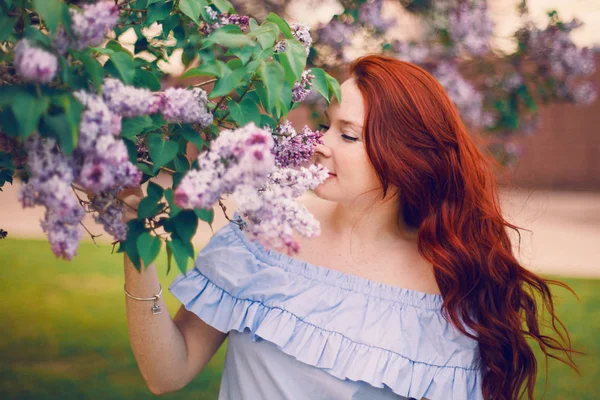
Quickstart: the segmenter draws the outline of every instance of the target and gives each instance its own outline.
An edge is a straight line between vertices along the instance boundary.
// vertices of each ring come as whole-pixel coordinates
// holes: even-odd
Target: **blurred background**
[[[272,10],[290,21],[309,24],[315,43],[308,62],[324,68],[343,81],[346,63],[366,52],[383,52],[424,66],[444,85],[476,140],[498,161],[498,177],[502,207],[506,220],[524,229],[513,240],[515,254],[524,266],[544,276],[568,283],[579,296],[579,300],[564,289],[554,288],[558,311],[570,334],[575,348],[588,354],[575,357],[581,371],[581,376],[557,361],[540,358],[536,399],[597,399],[600,392],[600,246],[600,105],[595,90],[600,85],[599,52],[600,1],[594,0],[516,0],[460,1],[404,0],[366,1],[334,0],[253,0],[232,2],[240,14],[251,15],[260,21]],[[125,313],[122,254],[111,254],[110,238],[105,234],[93,239],[87,235],[72,263],[54,258],[39,224],[43,208],[23,210],[17,199],[18,181],[1,192],[0,228],[9,234],[0,241],[1,290],[6,300],[0,315],[3,322],[0,396],[13,399],[117,399],[154,397],[144,384],[129,346]],[[217,399],[225,347],[223,345],[209,365],[186,389],[165,398]],[[315,127],[325,106],[311,97],[289,117],[297,129],[305,124]],[[179,272],[176,268],[167,275],[166,256],[156,263],[162,285],[165,290]],[[175,77],[185,71],[178,52],[162,68]],[[197,252],[213,234],[208,225],[200,225],[194,243]],[[167,290],[163,292],[172,316],[181,305]],[[219,207],[215,208],[214,230],[227,223]],[[103,231],[88,215],[85,226],[94,235]],[[133,45],[136,36],[126,31],[118,40]],[[160,176],[157,183],[169,185],[170,176]],[[226,199],[229,216],[236,206]],[[181,83],[174,80],[163,84]]]

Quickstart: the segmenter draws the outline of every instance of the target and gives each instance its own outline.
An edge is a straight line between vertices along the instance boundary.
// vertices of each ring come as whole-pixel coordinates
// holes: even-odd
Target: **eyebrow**
[[[358,129],[362,132],[363,128],[362,125],[358,124],[355,122],[343,119],[339,119],[339,122],[343,125],[352,125]],[[332,120],[331,119],[326,109],[324,112],[324,113],[328,120]]]

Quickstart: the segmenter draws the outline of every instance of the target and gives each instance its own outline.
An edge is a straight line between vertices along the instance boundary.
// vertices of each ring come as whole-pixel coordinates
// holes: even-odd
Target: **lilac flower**
[[[100,45],[104,39],[108,31],[112,29],[118,21],[119,15],[119,10],[114,1],[108,0],[102,0],[96,3],[83,5],[81,13],[70,8],[72,22],[72,30],[75,37],[74,49],[79,50],[83,50],[88,47]]]
[[[430,56],[433,51],[432,47],[427,45],[424,43],[409,43],[405,41],[394,39],[391,44],[392,50],[396,58],[409,62],[417,64],[421,64]]]
[[[462,77],[455,65],[447,62],[441,62],[433,72],[434,76],[444,88],[452,101],[458,109],[464,121],[469,125],[473,127],[482,127],[482,120],[483,94],[476,89],[473,85]]]
[[[312,39],[310,35],[310,28],[307,24],[301,23],[295,23],[290,26],[294,38],[304,45],[307,57],[310,52],[310,48],[312,44]]]
[[[40,48],[34,47],[28,39],[24,38],[17,43],[14,49],[15,56],[14,63],[17,75],[27,81],[39,83],[47,83],[53,80],[56,74],[58,67],[58,61],[55,55]]]
[[[323,144],[321,138],[323,134],[319,131],[313,131],[306,125],[300,134],[297,133],[289,121],[286,121],[277,128],[276,144],[273,150],[275,157],[276,166],[279,168],[286,167],[299,166],[311,160],[314,154],[316,144]]]
[[[273,48],[273,51],[276,53],[280,53],[285,51],[286,49],[286,42],[283,40],[279,41],[278,41]]]
[[[481,56],[485,54],[489,51],[489,41],[492,35],[494,27],[485,0],[477,0],[473,1],[462,1],[448,10],[448,17],[449,23],[448,30],[451,37],[459,51],[463,50],[470,54],[477,56]]]
[[[164,119],[172,123],[198,123],[203,127],[210,125],[213,120],[213,115],[208,111],[206,107],[208,100],[206,92],[199,88],[194,88],[189,90],[178,88],[169,88],[162,93],[161,100],[161,109]]]
[[[388,19],[382,17],[382,12],[383,0],[372,0],[367,2],[360,6],[358,15],[358,19],[365,24],[377,30],[381,31],[385,31],[396,24],[395,18],[386,18]]]
[[[570,96],[574,103],[588,105],[592,103],[596,100],[597,96],[597,91],[595,86],[590,82],[584,82],[577,84],[570,87]]]
[[[296,82],[292,90],[292,102],[301,102],[305,100],[312,87],[312,82],[315,77],[314,75],[310,74],[310,68],[302,73],[300,81]]]
[[[80,206],[68,209],[68,212],[59,216],[55,210],[47,209],[44,218],[41,222],[42,229],[46,233],[53,252],[57,257],[61,257],[67,260],[71,260],[77,253],[77,249],[83,233],[79,225],[85,214],[84,210]]]
[[[125,85],[120,80],[113,78],[105,78],[102,87],[102,96],[104,101],[112,112],[128,118],[152,114],[159,111],[161,98],[149,90]]]
[[[317,30],[319,38],[319,42],[329,45],[334,49],[340,51],[345,47],[351,44],[351,40],[355,29],[352,25],[344,23],[338,19],[333,19],[327,24]]]
[[[209,6],[206,6],[205,9],[209,14],[212,21],[211,22],[207,21],[202,23],[199,28],[199,32],[205,35],[209,35],[211,33],[215,30],[223,26],[228,25],[239,25],[242,32],[246,32],[249,27],[250,17],[236,14],[222,13],[218,13]]]
[[[62,55],[66,53],[68,49],[71,44],[71,40],[66,30],[62,24],[57,29],[53,41],[53,46],[58,53]]]
[[[90,209],[97,212],[94,216],[94,220],[98,223],[103,225],[105,231],[114,237],[115,240],[123,241],[126,239],[127,231],[127,226],[122,219],[125,205],[117,198],[117,191],[113,189],[99,194],[95,196],[91,199]]]
[[[298,170],[290,168],[276,169],[268,178],[264,187],[258,190],[248,185],[239,185],[233,194],[234,201],[238,204],[238,213],[247,220],[244,224],[244,228],[250,240],[258,241],[269,247],[280,248],[286,248],[295,253],[299,250],[299,246],[293,239],[292,233],[294,229],[306,237],[314,237],[320,235],[320,224],[305,207],[294,200],[308,189],[314,189],[328,178],[328,170],[322,166],[313,165],[308,168],[302,167]]]
[[[258,187],[263,184],[268,174],[274,169],[275,161],[271,152],[274,142],[269,131],[259,128],[252,122],[243,127],[233,130],[224,131],[212,142],[210,150],[201,153],[198,157],[199,170],[190,170],[186,174],[175,191],[175,203],[181,208],[210,208],[219,198],[224,193],[232,193],[237,186],[243,184]]]

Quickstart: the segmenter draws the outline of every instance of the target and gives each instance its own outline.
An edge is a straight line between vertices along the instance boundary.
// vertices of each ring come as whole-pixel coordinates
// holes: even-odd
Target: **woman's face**
[[[363,127],[365,115],[365,104],[361,93],[353,78],[346,80],[341,86],[342,98],[342,104],[332,103],[325,112],[326,118],[326,125],[322,126],[324,133],[322,139],[324,145],[317,145],[314,161],[328,168],[332,175],[313,191],[317,196],[325,200],[343,203],[351,203],[358,195],[375,188],[381,188],[381,184],[369,159],[365,147]],[[368,195],[362,198],[371,199]],[[377,190],[370,193],[378,193]]]

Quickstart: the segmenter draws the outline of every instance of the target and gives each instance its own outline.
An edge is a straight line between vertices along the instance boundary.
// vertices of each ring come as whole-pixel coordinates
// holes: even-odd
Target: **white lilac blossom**
[[[268,175],[275,167],[275,161],[271,151],[274,145],[274,141],[269,131],[259,128],[252,122],[241,128],[223,131],[211,144],[211,148],[198,156],[199,170],[189,170],[179,184],[175,191],[175,203],[182,208],[211,208],[221,195],[232,193],[238,185],[247,185],[257,188],[263,185]]]
[[[292,89],[292,102],[301,102],[305,100],[311,89],[313,84],[312,82],[315,76],[310,73],[310,69],[303,72],[299,81],[295,83]]]
[[[446,91],[448,95],[459,111],[463,120],[469,125],[473,127],[478,128],[482,126],[483,110],[483,94],[476,89],[472,84],[462,77],[455,65],[447,62],[441,62],[433,72],[434,77],[439,81]]]
[[[310,28],[307,24],[301,23],[295,23],[290,26],[294,38],[300,42],[305,48],[306,54],[308,57],[310,50],[312,43],[312,38],[310,34]]]
[[[58,61],[55,55],[38,47],[34,47],[28,39],[24,38],[17,43],[14,49],[15,57],[14,62],[16,74],[26,81],[38,83],[47,83],[53,80],[56,74],[58,67]]]
[[[581,82],[570,87],[568,91],[571,98],[574,103],[588,105],[592,103],[596,100],[597,96],[597,90],[595,86],[590,82]]]
[[[306,163],[312,159],[317,144],[323,144],[321,138],[323,134],[319,131],[313,131],[307,126],[304,127],[301,133],[297,133],[289,121],[286,121],[279,126],[276,131],[275,141],[276,143],[273,152],[275,156],[275,163],[278,168],[286,167],[299,166]]]
[[[73,46],[76,50],[82,50],[88,47],[100,45],[104,39],[108,31],[112,29],[118,21],[119,15],[119,10],[114,1],[108,0],[102,0],[96,3],[82,5],[82,11],[70,10],[72,22],[72,30],[75,38]]]
[[[383,0],[372,0],[367,2],[360,6],[358,14],[358,19],[363,23],[368,26],[380,31],[385,31],[396,24],[395,18],[383,18],[382,13]]]
[[[480,56],[486,54],[489,50],[489,42],[493,32],[494,26],[488,9],[486,0],[477,0],[473,1],[461,1],[448,9],[448,31],[455,45],[459,51],[464,51],[475,56]]]
[[[112,112],[128,118],[147,115],[155,113],[159,111],[161,99],[159,96],[147,89],[140,88],[136,88],[132,86],[124,85],[120,80],[113,78],[105,78],[102,87],[102,97],[105,103]]]
[[[46,208],[45,216],[41,223],[41,227],[47,234],[52,250],[56,256],[71,260],[75,253],[82,235],[79,225],[85,214],[84,210],[80,207],[76,196],[70,187],[73,180],[72,165],[72,160],[64,155],[58,148],[53,138],[43,139],[37,135],[33,135],[24,143],[27,150],[27,168],[31,177],[21,188],[19,192],[19,199],[24,207],[32,207],[39,204]]]
[[[277,248],[285,248],[294,253],[299,250],[299,244],[293,240],[293,229],[307,237],[314,237],[320,235],[320,224],[304,206],[294,200],[307,190],[315,188],[328,178],[328,170],[320,165],[312,165],[308,168],[302,167],[298,170],[291,168],[278,169],[269,175],[265,186],[258,191],[247,185],[239,185],[233,194],[234,200],[238,206],[238,213],[245,219],[243,228],[250,240],[261,242],[265,246]]]
[[[177,88],[169,88],[161,94],[161,111],[163,116],[168,122],[175,123],[198,123],[203,127],[210,125],[213,120],[213,115],[208,111],[206,107],[208,100],[206,92],[200,88],[187,89]]]

